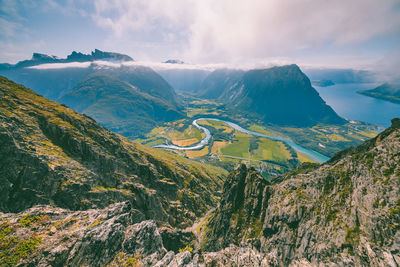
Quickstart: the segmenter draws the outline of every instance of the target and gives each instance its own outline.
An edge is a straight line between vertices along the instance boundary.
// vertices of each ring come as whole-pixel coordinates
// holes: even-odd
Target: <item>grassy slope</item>
[[[79,83],[76,87],[61,98],[60,102],[65,104],[78,111],[93,117],[104,126],[126,137],[132,138],[150,130],[159,122],[175,120],[184,116],[182,115],[173,104],[159,97],[150,95],[139,90],[129,83],[104,74],[94,74],[89,76],[83,81]]]
[[[216,192],[220,189],[221,182],[228,173],[224,169],[183,158],[173,154],[141,145],[101,127],[92,119],[55,102],[46,99],[25,88],[0,76],[0,135],[2,142],[0,153],[7,153],[8,157],[4,159],[0,171],[2,185],[13,184],[19,179],[18,185],[34,190],[36,194],[31,199],[18,190],[16,195],[7,194],[7,187],[0,187],[3,193],[0,200],[2,210],[22,209],[37,203],[48,203],[54,201],[58,205],[75,209],[83,209],[105,205],[128,198],[136,190],[146,189],[143,194],[155,195],[162,204],[162,209],[168,211],[172,202],[185,212],[204,213],[208,206],[217,200]],[[167,179],[168,183],[175,192],[167,194],[164,179]],[[55,197],[61,195],[68,196],[68,201]],[[176,220],[185,213],[176,214]],[[32,202],[23,203],[21,198]],[[19,207],[12,207],[14,202]],[[22,194],[19,199],[18,191]],[[185,215],[182,220],[189,216]]]

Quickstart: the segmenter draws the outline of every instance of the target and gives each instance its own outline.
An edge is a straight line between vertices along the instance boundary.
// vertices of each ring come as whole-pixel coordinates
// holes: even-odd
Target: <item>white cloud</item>
[[[0,31],[4,37],[10,38],[15,36],[18,32],[18,31],[21,27],[22,26],[18,23],[9,21],[4,19],[0,17]]]
[[[191,13],[190,1],[180,0],[137,0],[133,1],[123,0],[116,0],[112,1],[104,0],[97,0],[95,3],[95,12],[92,16],[95,21],[101,26],[112,29],[116,37],[120,37],[125,34],[140,31],[153,31],[161,27],[171,30],[164,34],[171,39],[171,34],[178,31],[181,27],[185,28],[190,22]]]
[[[385,82],[393,82],[397,84],[400,84],[400,74],[399,70],[400,64],[400,48],[398,48],[390,51],[380,60],[376,62],[373,66],[374,71],[379,75],[380,80],[384,81]]]
[[[233,61],[240,62],[245,59],[258,58],[279,57],[296,53],[300,51],[327,46],[342,47],[367,41],[375,37],[400,34],[399,0],[351,0],[324,1],[318,0],[211,0],[134,0],[97,0],[95,6],[95,13],[91,16],[102,27],[112,30],[115,39],[141,34],[154,39],[153,42],[179,42],[180,52],[184,55],[184,59],[196,62],[220,62]]]
[[[173,57],[188,62],[206,64],[222,62],[231,66],[281,64],[281,62],[307,65],[366,66],[384,55],[396,39],[400,42],[400,0],[223,0],[67,0],[63,1],[51,0],[38,1],[30,0],[0,0],[0,47],[7,47],[0,59],[24,59],[21,55],[28,53],[19,48],[30,49],[29,54],[37,49],[30,44],[45,41],[47,45],[40,47],[39,52],[48,53],[56,53],[61,50],[66,54],[73,50],[94,49],[93,44],[99,49],[124,53],[143,61],[163,61]],[[60,44],[52,34],[51,27],[42,26],[50,23],[35,23],[43,18],[33,18],[32,25],[44,25],[33,28],[20,10],[33,10],[29,14],[44,15],[57,14],[61,16],[59,31],[69,36],[71,43]],[[91,43],[78,31],[68,28],[71,17],[83,17],[101,27],[81,25],[91,30],[91,38],[97,39]],[[368,42],[374,43],[369,47]],[[13,43],[15,47],[8,46]]]
[[[76,68],[87,68],[91,67],[98,68],[118,68],[122,66],[130,67],[145,66],[149,67],[155,70],[177,69],[192,70],[207,70],[212,71],[219,68],[225,68],[230,67],[230,68],[234,67],[223,64],[176,64],[160,63],[148,61],[130,61],[118,63],[114,62],[106,61],[100,61],[82,62],[77,62],[55,63],[49,63],[28,67],[32,69],[53,69]]]
[[[52,63],[42,64],[34,66],[29,67],[27,68],[36,69],[43,69],[41,70],[48,69],[55,69],[74,68],[88,68],[91,64],[91,62],[70,62],[68,63]]]

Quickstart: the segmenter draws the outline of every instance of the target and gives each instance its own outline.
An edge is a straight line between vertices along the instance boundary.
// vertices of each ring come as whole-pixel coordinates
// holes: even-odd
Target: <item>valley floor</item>
[[[222,104],[208,100],[188,98],[186,106],[187,118],[168,123],[155,128],[143,138],[135,140],[145,145],[155,147],[159,146],[181,156],[217,165],[225,168],[230,171],[239,163],[244,163],[256,167],[267,179],[288,171],[305,162],[325,161],[335,153],[348,147],[357,145],[370,138],[374,137],[381,129],[375,125],[359,122],[350,122],[344,125],[325,125],[321,124],[311,127],[302,128],[286,127],[274,125],[267,125],[257,118],[244,114],[233,113],[224,109]],[[192,124],[195,119],[200,126],[207,128],[211,134],[210,141],[197,149],[179,150],[175,148],[196,146],[206,137],[206,133]],[[294,149],[289,143],[282,140],[294,140],[303,150]],[[280,136],[281,141],[267,136]],[[322,156],[313,157],[313,153]],[[247,129],[239,131],[238,127]],[[236,123],[225,123],[230,120]],[[215,120],[217,118],[223,121]],[[260,133],[255,135],[251,133]]]

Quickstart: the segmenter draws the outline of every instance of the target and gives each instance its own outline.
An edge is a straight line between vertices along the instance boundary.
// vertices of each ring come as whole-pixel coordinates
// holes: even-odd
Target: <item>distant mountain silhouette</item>
[[[165,61],[162,63],[175,64],[184,64],[184,61],[183,61],[176,59],[170,59]]]
[[[82,54],[84,53],[74,51],[64,59],[55,56],[51,56],[44,54],[37,53],[33,53],[32,58],[28,60],[19,61],[18,63],[14,65],[6,63],[0,64],[0,70],[5,70],[15,68],[22,68],[40,65],[40,64],[53,63],[83,62],[99,60],[112,61],[133,61],[133,59],[127,55],[122,54],[113,52],[104,52],[95,48],[95,51],[92,51],[91,54]]]

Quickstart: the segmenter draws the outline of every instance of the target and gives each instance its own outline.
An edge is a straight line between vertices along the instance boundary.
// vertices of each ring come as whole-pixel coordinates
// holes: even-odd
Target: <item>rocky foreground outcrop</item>
[[[12,266],[17,264],[21,266],[102,266],[106,265],[115,266],[178,266],[173,263],[188,263],[194,260],[189,251],[176,254],[172,251],[167,252],[163,245],[163,241],[154,221],[145,219],[138,210],[133,209],[128,202],[122,202],[110,206],[104,209],[93,209],[75,212],[50,206],[39,205],[18,214],[6,214],[0,213],[0,266]]]
[[[324,165],[309,164],[267,183],[254,169],[241,165],[226,180],[219,206],[186,230],[162,226],[154,220],[147,220],[143,213],[132,205],[129,201],[113,204],[103,209],[92,209],[81,211],[73,211],[47,205],[39,205],[19,213],[0,213],[0,265],[39,266],[275,266],[399,266],[400,231],[400,202],[399,198],[400,178],[400,120],[396,119],[391,127],[373,139],[356,148],[346,150],[338,154]]]
[[[164,244],[173,241],[163,237],[155,221],[145,219],[138,210],[134,209],[128,202],[121,202],[110,206],[104,209],[91,209],[84,211],[73,211],[45,205],[38,205],[18,214],[12,213],[0,213],[0,266],[146,266],[169,267],[185,266],[189,267],[202,266],[257,266],[261,264],[265,266],[275,261],[273,257],[268,258],[258,251],[246,246],[240,247],[232,245],[218,252],[204,252],[190,245],[175,252],[165,248]]]
[[[284,176],[279,177],[268,184],[253,170],[242,166],[229,176],[224,186],[224,191],[219,208],[210,216],[205,224],[202,244],[206,251],[214,251],[214,260],[216,264],[233,266],[238,263],[233,256],[241,250],[248,255],[248,259],[255,266],[302,264],[352,266],[400,266],[400,119],[394,119],[390,128],[360,146],[340,152],[327,163],[321,166],[315,165],[306,165]]]

